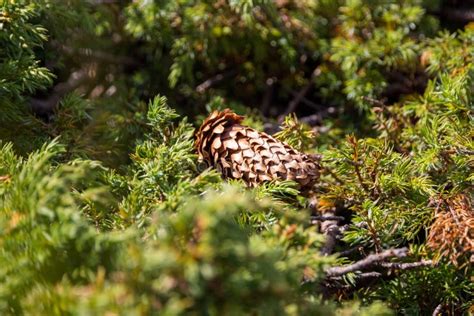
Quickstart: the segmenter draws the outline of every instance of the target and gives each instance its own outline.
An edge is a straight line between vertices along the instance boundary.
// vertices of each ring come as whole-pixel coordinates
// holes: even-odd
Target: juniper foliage
[[[468,313],[474,302],[472,274],[474,221],[473,206],[473,120],[474,30],[472,22],[446,32],[450,1],[110,1],[0,0],[0,298],[0,314],[86,315],[91,314],[279,314],[370,315],[407,314],[430,315],[436,312],[453,315]],[[302,196],[293,181],[267,182],[249,190],[240,181],[223,181],[218,171],[201,167],[194,148],[194,132],[210,111],[228,107],[247,116],[244,124],[271,133],[297,149],[322,156],[322,175],[309,197]],[[366,263],[389,249],[408,247],[404,256]],[[351,272],[335,277],[327,271],[342,266]]]

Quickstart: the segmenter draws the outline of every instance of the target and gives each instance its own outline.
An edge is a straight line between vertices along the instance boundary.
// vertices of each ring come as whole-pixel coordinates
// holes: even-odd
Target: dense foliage
[[[342,0],[333,1],[249,0],[210,1],[0,0],[0,314],[64,315],[231,314],[416,315],[473,313],[474,212],[473,208],[474,130],[474,35],[473,8],[450,1]],[[321,155],[322,174],[311,195],[302,196],[292,181],[268,182],[250,190],[238,181],[223,181],[217,171],[201,167],[194,149],[194,131],[211,110],[229,107],[246,116],[245,124],[273,134],[297,149]]]

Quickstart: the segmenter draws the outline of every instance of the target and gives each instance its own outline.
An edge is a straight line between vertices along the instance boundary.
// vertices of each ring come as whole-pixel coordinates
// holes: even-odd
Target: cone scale
[[[224,178],[241,179],[251,187],[266,181],[277,180],[292,180],[298,183],[302,191],[309,191],[319,176],[319,165],[313,157],[299,152],[282,142],[265,133],[257,131],[249,127],[240,124],[244,118],[228,109],[222,111],[214,111],[203,123],[196,134],[196,148],[200,159],[221,172]]]

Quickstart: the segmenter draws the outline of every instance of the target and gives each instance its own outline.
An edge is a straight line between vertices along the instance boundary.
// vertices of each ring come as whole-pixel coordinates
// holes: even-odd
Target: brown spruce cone
[[[240,125],[244,117],[226,109],[221,112],[215,111],[203,122],[196,135],[196,147],[199,155],[199,159],[216,168],[222,173],[225,178],[242,179],[251,187],[263,182],[277,179],[286,180],[293,180],[299,183],[301,191],[309,191],[319,176],[319,166],[316,160],[308,155],[298,152],[286,144],[262,132],[258,132],[251,128]]]

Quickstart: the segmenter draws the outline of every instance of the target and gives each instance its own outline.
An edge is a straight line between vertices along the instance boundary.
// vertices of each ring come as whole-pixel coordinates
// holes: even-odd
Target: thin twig
[[[336,221],[341,221],[345,220],[345,218],[341,216],[337,216],[331,215],[326,216],[322,215],[324,216],[311,216],[311,220],[314,221],[331,221],[329,220]]]
[[[321,73],[320,69],[316,68],[312,73],[310,78],[308,82],[295,96],[290,102],[288,105],[287,109],[284,113],[284,114],[280,116],[280,120],[282,121],[284,117],[290,113],[294,112],[301,101],[309,91],[312,86],[313,86],[315,78]]]
[[[30,98],[30,104],[32,109],[36,114],[43,115],[50,114],[56,107],[61,98],[67,94],[74,90],[84,83],[90,79],[87,69],[80,69],[80,70],[73,72],[69,77],[67,81],[58,83],[54,87],[52,92],[48,98],[46,99]]]
[[[389,249],[377,254],[372,254],[361,260],[349,265],[337,267],[333,267],[326,270],[327,277],[340,276],[352,272],[363,270],[368,268],[385,260],[393,257],[402,258],[407,256],[408,252],[408,248],[401,248],[397,249]]]
[[[350,248],[346,250],[339,252],[338,253],[339,257],[346,257],[351,254],[356,252],[360,252],[358,253],[362,254],[363,248],[362,246],[355,246],[357,247]]]
[[[373,164],[373,168],[371,172],[370,171],[370,176],[373,183],[372,196],[375,200],[378,199],[379,196],[381,191],[377,182],[377,173],[381,158],[382,158],[382,151],[379,151],[374,163]]]
[[[357,160],[359,159],[358,144],[356,139],[353,135],[348,138],[349,143],[352,145],[353,151],[353,159],[348,161],[354,166],[355,171],[358,181],[366,193],[370,194],[371,193],[368,187],[364,181],[361,174],[360,169],[359,167],[361,163]]]
[[[327,172],[330,175],[340,184],[344,184],[344,181],[339,178],[333,171],[326,167],[323,167],[323,170]]]
[[[210,88],[220,82],[230,77],[234,76],[238,72],[235,70],[228,70],[228,71],[221,73],[217,74],[214,76],[206,80],[200,84],[196,87],[196,91],[199,93],[203,93]]]
[[[362,99],[365,101],[374,105],[376,105],[382,108],[383,108],[387,105],[381,101],[370,97],[364,96],[362,96]]]
[[[327,297],[330,291],[344,289],[348,291],[355,290],[359,288],[364,287],[378,279],[382,279],[393,278],[394,274],[391,271],[398,270],[408,270],[428,266],[432,266],[433,262],[430,260],[422,260],[418,262],[404,263],[380,262],[391,257],[402,257],[406,256],[407,250],[405,247],[400,249],[396,249],[388,250],[380,254],[370,255],[364,259],[353,264],[342,267],[335,267],[327,270],[327,276],[322,284],[323,292]],[[376,268],[378,267],[385,269],[382,271],[373,271],[361,272],[360,270],[369,268],[372,267]],[[356,283],[348,284],[345,280],[345,274],[352,273],[351,278]],[[433,315],[439,315],[434,313]]]
[[[433,266],[434,262],[431,260],[420,260],[422,261],[406,263],[390,262],[384,262],[380,263],[381,267],[393,270],[408,270],[423,267]]]
[[[360,281],[364,279],[367,279],[380,278],[383,276],[382,273],[373,271],[372,272],[368,272],[360,273],[355,274],[354,277],[357,280],[355,281]],[[338,277],[331,277],[330,280],[333,281],[342,281],[344,277],[340,276],[336,276]]]
[[[442,312],[441,312],[444,307],[444,304],[442,303],[440,303],[435,309],[432,314],[432,316],[437,316],[442,315]]]
[[[300,102],[316,110],[320,110],[325,107],[324,106],[320,104],[318,104],[310,100],[303,96],[300,100]],[[288,91],[295,97],[299,95],[297,94],[300,92],[293,90]]]
[[[321,248],[320,253],[323,255],[328,255],[332,254],[333,250],[336,245],[337,241],[341,238],[343,233],[348,227],[348,225],[338,226],[338,220],[329,220],[321,222],[321,232],[325,235],[326,239],[325,244]],[[322,216],[334,216],[333,212],[328,212]]]
[[[299,121],[303,123],[307,124],[311,126],[320,125],[322,122],[323,118],[331,115],[336,113],[337,109],[333,106],[328,106],[326,107],[320,107],[317,111],[317,113],[307,116],[299,118]]]
[[[369,189],[363,180],[363,179],[360,172],[359,165],[357,164],[353,164],[357,178],[362,187],[366,192],[370,193],[370,191]]]
[[[283,117],[289,114],[290,113],[294,112],[302,99],[308,92],[310,88],[311,88],[313,84],[313,80],[310,79],[310,80],[307,85],[304,86],[289,103],[287,109],[282,116]]]
[[[320,253],[323,255],[329,255],[332,253],[335,246],[340,235],[340,231],[339,226],[338,226],[336,221],[329,221],[322,224],[327,223],[328,223],[325,228],[324,231],[325,236],[326,234],[326,241],[322,248],[321,247]]]

